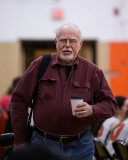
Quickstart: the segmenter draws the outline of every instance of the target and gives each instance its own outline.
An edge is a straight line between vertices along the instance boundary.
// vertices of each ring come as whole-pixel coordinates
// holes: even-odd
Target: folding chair
[[[122,160],[128,160],[128,145],[126,144],[127,143],[121,140],[117,140],[112,143],[114,149],[117,156],[118,157]]]
[[[95,152],[94,156],[95,156],[97,160],[113,160],[113,159],[104,145],[99,138],[95,137],[93,139],[95,146]]]

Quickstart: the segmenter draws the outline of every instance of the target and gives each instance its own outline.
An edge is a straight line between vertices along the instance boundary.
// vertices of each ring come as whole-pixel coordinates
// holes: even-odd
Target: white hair
[[[56,32],[56,38],[57,38],[59,34],[61,29],[66,26],[72,26],[78,30],[80,40],[82,40],[82,36],[81,32],[78,27],[74,24],[70,23],[66,24],[65,24],[59,27]]]

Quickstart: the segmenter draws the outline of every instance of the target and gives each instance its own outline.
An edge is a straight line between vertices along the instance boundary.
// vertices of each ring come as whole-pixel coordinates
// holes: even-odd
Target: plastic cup
[[[83,102],[83,97],[74,96],[70,98],[71,102],[72,113],[74,116],[74,110],[75,110],[77,105]]]

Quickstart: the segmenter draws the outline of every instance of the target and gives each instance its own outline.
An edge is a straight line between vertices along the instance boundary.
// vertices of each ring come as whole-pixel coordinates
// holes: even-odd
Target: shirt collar
[[[52,63],[51,63],[54,67],[54,65],[58,65],[59,64],[60,66],[60,60],[59,62],[58,54],[56,53],[54,53],[52,57]],[[80,56],[78,55],[75,60],[72,66],[75,66],[79,64],[79,62]]]

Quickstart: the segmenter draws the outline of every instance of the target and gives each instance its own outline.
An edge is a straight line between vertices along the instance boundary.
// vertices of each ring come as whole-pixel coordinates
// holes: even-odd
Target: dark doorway
[[[44,54],[55,53],[56,51],[56,49],[55,42],[51,40],[47,41],[43,41],[27,40],[23,40],[21,41],[22,43],[22,47],[25,54],[25,69],[27,69],[31,62],[38,57],[43,55]],[[83,45],[80,51],[79,55],[93,62],[94,63],[96,63],[96,48],[95,46],[96,42],[94,41],[85,41],[84,40]]]

